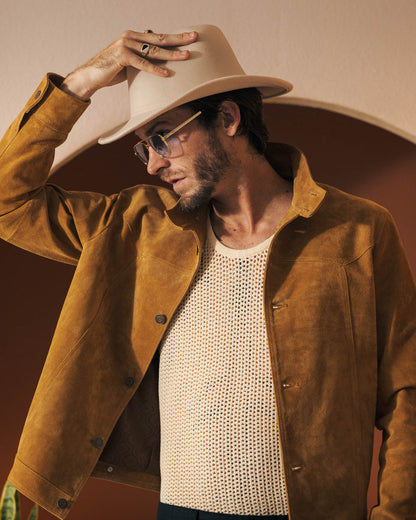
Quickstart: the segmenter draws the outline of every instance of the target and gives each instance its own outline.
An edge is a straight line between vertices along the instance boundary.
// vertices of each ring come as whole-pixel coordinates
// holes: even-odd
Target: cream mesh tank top
[[[272,237],[252,249],[236,250],[228,248],[218,242],[208,222],[208,234],[199,270],[189,290],[172,319],[160,347],[159,393],[161,424],[161,501],[168,504],[226,514],[256,515],[288,514],[272,377],[263,307],[263,280],[268,250]]]

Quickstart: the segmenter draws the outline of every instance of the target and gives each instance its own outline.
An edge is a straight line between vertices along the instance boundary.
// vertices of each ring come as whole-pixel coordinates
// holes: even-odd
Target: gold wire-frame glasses
[[[185,126],[198,117],[203,111],[198,111],[165,135],[155,134],[147,138],[143,139],[133,146],[135,155],[139,157],[146,166],[149,161],[149,146],[160,156],[166,158],[172,155],[172,151],[168,141],[170,139],[172,145],[172,141],[171,137]]]

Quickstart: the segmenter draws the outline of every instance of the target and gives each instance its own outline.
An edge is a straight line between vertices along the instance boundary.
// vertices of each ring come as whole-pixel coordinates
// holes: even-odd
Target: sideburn
[[[206,150],[200,153],[196,159],[194,165],[200,179],[206,181],[217,183],[223,176],[226,169],[230,167],[231,163],[229,156],[215,132],[215,128],[208,130],[208,143],[209,151]]]

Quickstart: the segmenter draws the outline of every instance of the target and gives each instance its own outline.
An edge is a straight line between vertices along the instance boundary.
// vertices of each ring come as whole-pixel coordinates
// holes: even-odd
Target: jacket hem
[[[110,481],[134,487],[157,492],[160,492],[160,483],[161,481],[160,476],[143,473],[119,467],[115,465],[99,461],[93,471],[91,477]]]
[[[68,515],[71,507],[75,501],[73,496],[57,487],[48,480],[30,468],[16,457],[14,463],[7,480],[20,492],[28,498],[58,518],[63,519]],[[67,504],[65,508],[58,506],[58,502]]]

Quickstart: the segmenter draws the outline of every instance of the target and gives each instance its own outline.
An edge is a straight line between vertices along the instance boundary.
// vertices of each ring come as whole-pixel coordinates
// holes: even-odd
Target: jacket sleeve
[[[43,80],[17,118],[11,125],[0,143],[0,237],[17,246],[48,258],[71,264],[77,263],[84,242],[102,230],[109,222],[117,195],[110,196],[89,192],[66,191],[52,184],[47,184],[48,175],[54,159],[55,148],[64,142],[70,130],[89,104],[65,93],[57,87],[62,80],[59,76],[48,74]]]
[[[376,426],[383,431],[383,440],[380,453],[379,491],[379,503],[372,511],[370,520],[407,520],[416,518],[416,291],[414,281],[395,224],[390,214],[386,212],[384,225],[376,241],[374,250],[375,291],[377,310],[377,332],[379,353],[378,362],[378,392]]]

